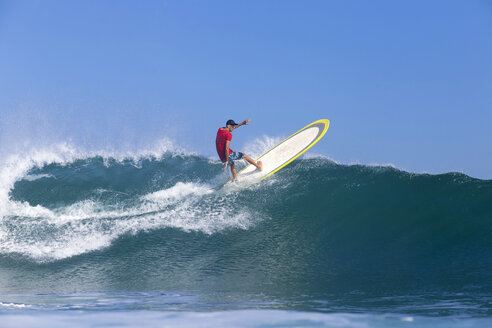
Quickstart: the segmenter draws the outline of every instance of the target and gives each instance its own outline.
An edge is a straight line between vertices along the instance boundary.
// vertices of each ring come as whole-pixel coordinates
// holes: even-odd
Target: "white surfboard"
[[[320,140],[326,132],[329,126],[329,120],[325,119],[321,119],[312,123],[295,133],[264,153],[256,159],[262,161],[264,170],[260,171],[254,166],[249,164],[239,172],[237,177],[239,182],[243,185],[243,182],[252,183],[265,179],[277,172],[286,166],[304,153]],[[231,178],[226,184],[231,182]]]

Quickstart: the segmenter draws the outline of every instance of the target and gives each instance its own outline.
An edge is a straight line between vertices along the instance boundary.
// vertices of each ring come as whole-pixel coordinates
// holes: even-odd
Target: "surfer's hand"
[[[248,119],[245,119],[247,120],[243,121],[243,124],[248,125],[248,123],[252,120]]]
[[[224,166],[223,170],[227,170],[226,169],[228,165],[228,161],[227,160],[224,164]]]

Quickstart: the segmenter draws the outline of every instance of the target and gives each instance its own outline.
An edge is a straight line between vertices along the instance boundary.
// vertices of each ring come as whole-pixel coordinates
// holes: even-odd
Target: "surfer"
[[[222,127],[218,129],[216,140],[216,146],[217,152],[221,160],[224,164],[224,171],[230,163],[231,172],[233,176],[232,181],[235,181],[237,177],[237,174],[234,161],[244,159],[261,171],[262,169],[262,162],[260,161],[257,162],[247,155],[241,152],[234,152],[230,147],[230,142],[232,138],[232,131],[237,128],[243,125],[248,125],[251,119],[246,119],[246,120],[238,124],[233,120],[228,120],[226,123],[226,127]]]

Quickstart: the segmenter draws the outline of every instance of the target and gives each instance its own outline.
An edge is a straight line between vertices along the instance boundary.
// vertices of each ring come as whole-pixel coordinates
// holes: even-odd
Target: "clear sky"
[[[170,137],[182,146],[206,156],[214,156],[215,131],[230,118],[237,120],[252,118],[251,126],[234,131],[233,148],[239,150],[248,142],[263,135],[276,137],[287,136],[314,120],[325,118],[332,120],[326,137],[312,150],[343,163],[391,164],[410,171],[436,173],[459,171],[475,177],[492,179],[492,2],[484,0],[388,1],[93,1],[0,0],[0,146],[5,151],[33,140],[39,144],[66,140],[90,148],[122,148],[137,145],[141,147],[163,137]]]

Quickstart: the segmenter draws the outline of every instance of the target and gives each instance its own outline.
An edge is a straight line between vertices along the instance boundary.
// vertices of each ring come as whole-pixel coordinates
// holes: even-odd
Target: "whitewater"
[[[183,151],[171,141],[164,140],[152,149],[129,152],[87,151],[65,143],[4,156],[0,162],[0,313],[6,326],[60,326],[77,318],[77,326],[106,325],[142,326],[142,321],[135,320],[136,312],[149,326],[183,326],[258,327],[268,325],[351,327],[421,326],[428,327],[489,326],[492,261],[492,181],[476,179],[454,172],[436,175],[410,173],[392,166],[340,164],[324,156],[304,156],[270,178],[253,186],[221,186],[229,177],[218,160]],[[264,136],[246,147],[247,153],[257,156],[280,140]]]

